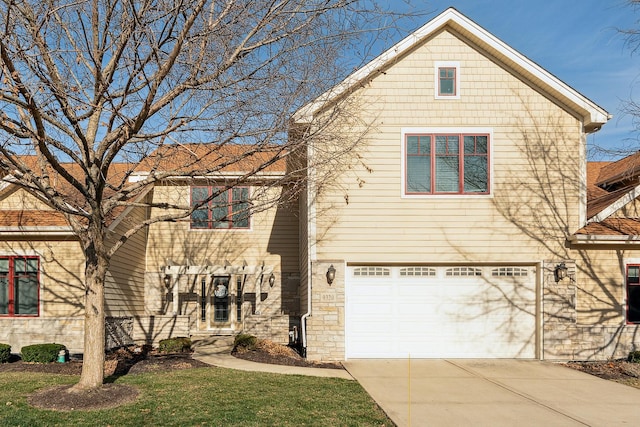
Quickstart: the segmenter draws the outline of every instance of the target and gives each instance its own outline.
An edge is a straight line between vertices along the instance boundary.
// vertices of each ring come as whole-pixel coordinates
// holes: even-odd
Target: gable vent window
[[[400,269],[400,276],[410,276],[431,277],[436,277],[436,269],[429,267],[406,267]]]
[[[372,276],[383,277],[390,276],[390,269],[383,267],[359,267],[354,269],[353,276]]]
[[[481,276],[482,272],[480,268],[470,267],[453,267],[446,269],[445,275],[451,277],[462,277],[477,276]]]
[[[528,268],[512,267],[502,267],[500,268],[496,268],[492,270],[492,276],[519,276],[521,277],[528,276]]]

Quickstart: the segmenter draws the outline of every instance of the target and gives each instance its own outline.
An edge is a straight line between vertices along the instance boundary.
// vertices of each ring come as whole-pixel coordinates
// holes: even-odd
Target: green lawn
[[[247,372],[216,368],[201,368],[149,374],[127,375],[119,378],[116,382],[137,387],[141,393],[137,401],[114,409],[82,412],[60,412],[36,409],[27,404],[26,396],[41,388],[77,382],[77,377],[34,373],[4,373],[0,375],[0,426],[42,426],[272,426],[393,426],[390,421],[357,382],[347,380]]]

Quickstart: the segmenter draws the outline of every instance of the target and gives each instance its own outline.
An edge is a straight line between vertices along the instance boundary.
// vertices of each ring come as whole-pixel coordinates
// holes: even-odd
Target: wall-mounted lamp
[[[271,288],[272,287],[273,287],[275,283],[276,278],[275,277],[273,273],[269,276],[268,282]]]
[[[163,279],[164,285],[168,288],[171,284],[171,277],[169,275],[165,275]]]
[[[556,265],[554,269],[554,276],[555,282],[559,282],[568,276],[568,269],[563,261],[562,263]]]
[[[332,264],[331,264],[326,273],[327,284],[331,285],[335,279],[336,271],[336,270]]]

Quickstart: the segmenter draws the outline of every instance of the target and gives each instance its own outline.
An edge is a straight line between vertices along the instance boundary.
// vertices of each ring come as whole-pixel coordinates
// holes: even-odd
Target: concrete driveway
[[[629,426],[640,425],[640,390],[605,380],[548,362],[511,360],[409,360],[405,359],[363,360],[344,361],[345,368],[357,380],[398,426],[507,426],[511,427],[538,426]]]

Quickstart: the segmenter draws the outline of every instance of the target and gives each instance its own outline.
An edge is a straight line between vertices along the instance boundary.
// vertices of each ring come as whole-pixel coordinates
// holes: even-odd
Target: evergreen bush
[[[7,344],[1,343],[0,344],[0,363],[5,363],[9,361],[11,349],[11,346]]]
[[[640,363],[640,351],[633,351],[629,353],[627,361],[634,363]]]
[[[159,342],[159,352],[165,353],[184,352],[190,352],[192,343],[189,337],[176,337],[174,338],[164,339]]]
[[[51,343],[47,343],[43,344],[36,344],[22,347],[21,352],[21,357],[24,362],[47,363],[55,362],[58,357],[58,353],[62,350],[67,350],[65,346],[61,344]]]

